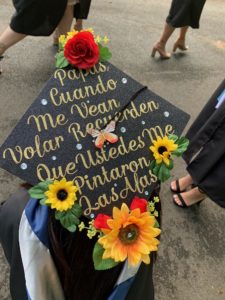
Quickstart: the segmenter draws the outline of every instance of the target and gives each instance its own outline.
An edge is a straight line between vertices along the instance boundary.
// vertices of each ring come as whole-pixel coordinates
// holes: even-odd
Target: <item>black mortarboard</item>
[[[0,166],[6,170],[33,185],[47,179],[60,179],[64,177],[68,180],[73,180],[79,188],[79,200],[85,215],[96,214],[102,212],[111,214],[112,206],[120,206],[122,202],[130,202],[134,195],[142,196],[147,199],[157,184],[157,177],[150,171],[149,164],[152,157],[149,147],[157,137],[174,133],[180,135],[189,119],[188,115],[148,89],[114,66],[109,63],[100,63],[88,71],[83,71],[75,69],[57,69],[37,98],[26,112],[0,149]],[[92,128],[98,130],[103,130],[109,125],[111,120],[115,120],[115,131],[112,133],[117,135],[119,139],[116,143],[105,142],[103,148],[99,149],[94,145],[98,134],[94,137],[87,132]]]

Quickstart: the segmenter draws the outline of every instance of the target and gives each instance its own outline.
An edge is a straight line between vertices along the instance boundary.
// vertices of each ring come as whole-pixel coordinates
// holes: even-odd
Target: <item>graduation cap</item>
[[[4,169],[33,185],[41,181],[65,178],[74,182],[78,188],[78,198],[85,216],[92,217],[100,212],[111,213],[113,206],[120,206],[122,202],[130,202],[134,195],[148,198],[157,185],[157,178],[149,168],[152,157],[149,148],[157,137],[172,134],[180,135],[190,116],[156,94],[108,62],[100,62],[88,71],[71,68],[56,70],[41,92],[0,148],[0,166]]]
[[[172,165],[171,154],[181,155],[187,143],[184,139],[178,138],[189,119],[188,115],[148,89],[144,86],[105,60],[111,56],[109,50],[101,45],[99,35],[95,39],[91,30],[78,33],[73,32],[59,38],[60,48],[56,58],[58,67],[37,98],[26,112],[0,149],[0,166],[34,186],[29,192],[31,197],[26,206],[24,217],[20,224],[20,240],[27,241],[26,220],[36,218],[38,230],[45,232],[52,219],[46,204],[54,211],[53,215],[63,227],[72,232],[79,230],[87,229],[87,235],[90,239],[97,235],[92,255],[95,270],[107,270],[126,260],[115,287],[119,289],[121,284],[135,275],[142,261],[147,264],[151,263],[149,255],[152,251],[157,251],[159,242],[156,237],[161,233],[156,218],[158,212],[156,206],[160,199],[153,196],[159,185],[159,178],[162,182],[167,177]],[[85,242],[82,247],[93,245]],[[120,298],[113,290],[115,299]],[[71,68],[68,64],[72,64],[78,68]],[[94,56],[90,57],[91,51]]]

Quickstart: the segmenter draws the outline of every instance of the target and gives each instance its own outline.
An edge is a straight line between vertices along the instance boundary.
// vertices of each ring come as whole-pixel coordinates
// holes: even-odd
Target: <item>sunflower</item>
[[[72,207],[77,199],[76,193],[79,189],[74,185],[72,181],[66,181],[66,179],[62,179],[61,181],[56,180],[51,184],[49,185],[48,189],[49,190],[44,193],[47,197],[45,204],[49,204],[52,209],[56,209],[58,211],[66,211]]]
[[[167,136],[162,137],[164,138],[158,137],[156,141],[155,139],[153,142],[153,146],[149,147],[149,148],[153,153],[154,158],[156,159],[156,163],[159,164],[163,162],[167,165],[171,164],[170,163],[170,157],[173,151],[177,149],[178,145],[174,143],[174,141],[169,139]]]
[[[127,205],[123,202],[121,209],[114,207],[113,210],[113,218],[108,220],[107,222],[109,229],[101,230],[106,234],[97,241],[104,247],[103,259],[113,258],[116,262],[121,262],[128,258],[128,265],[136,266],[141,261],[147,264],[151,263],[149,255],[151,251],[157,251],[157,246],[159,242],[155,237],[159,235],[161,231],[157,228],[154,228],[155,218],[147,212],[141,213],[139,208],[130,211]]]

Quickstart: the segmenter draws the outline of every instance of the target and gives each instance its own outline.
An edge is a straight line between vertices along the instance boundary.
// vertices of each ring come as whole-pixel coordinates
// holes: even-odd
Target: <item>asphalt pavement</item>
[[[161,96],[191,115],[189,126],[219,84],[225,78],[225,4],[224,0],[207,0],[202,16],[200,30],[190,30],[187,37],[188,51],[184,53],[178,52],[168,60],[162,60],[158,57],[152,59],[150,55],[153,44],[159,38],[171,1],[135,0],[93,0],[89,18],[85,23],[87,27],[93,27],[100,35],[108,35],[111,41],[110,48],[113,54],[112,63]],[[155,294],[155,300],[225,300],[225,237],[224,233],[225,211],[208,199],[199,206],[184,210],[174,206],[169,189],[169,182],[162,186],[161,198],[163,215],[161,244],[154,270]],[[3,73],[0,77],[0,142],[1,144],[38,94],[54,70],[54,58],[55,50],[52,44],[52,37],[29,37],[7,51],[6,57],[3,62]],[[15,177],[0,169],[0,202],[6,199],[16,188],[20,181]],[[0,300],[10,299],[8,284],[9,271],[3,254],[0,249]],[[1,0],[0,7],[0,33],[6,27],[13,12],[11,1]],[[176,161],[176,166],[172,173],[174,178],[181,176],[185,173],[184,164],[181,159]],[[170,51],[179,31],[175,31],[168,44]]]

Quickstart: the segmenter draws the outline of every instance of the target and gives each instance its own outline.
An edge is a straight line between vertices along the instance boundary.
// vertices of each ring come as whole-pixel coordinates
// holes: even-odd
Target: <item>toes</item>
[[[175,190],[176,186],[175,188],[175,182],[172,182],[170,186],[171,188],[171,189]]]
[[[179,206],[182,206],[182,204],[180,200],[177,195],[174,195],[173,198],[174,202]]]

